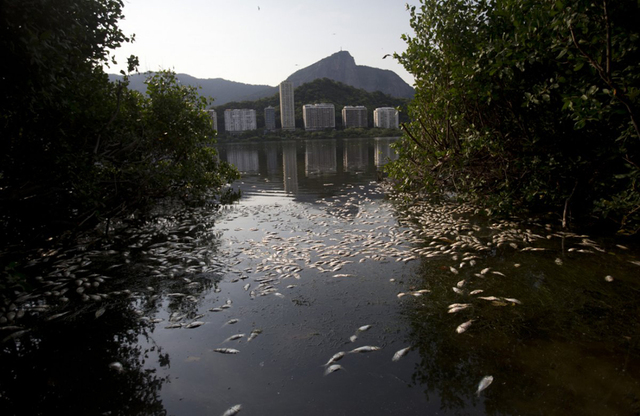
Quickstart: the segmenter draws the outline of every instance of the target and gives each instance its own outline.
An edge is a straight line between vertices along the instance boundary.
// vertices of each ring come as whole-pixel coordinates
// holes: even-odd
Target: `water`
[[[526,220],[490,221],[484,213],[468,206],[415,204],[412,199],[390,199],[380,186],[380,167],[391,154],[390,139],[344,139],[220,145],[221,157],[237,165],[243,173],[241,202],[218,211],[209,206],[181,212],[120,233],[109,247],[93,245],[90,241],[72,250],[46,254],[25,271],[42,277],[17,293],[21,298],[2,309],[0,399],[1,414],[219,415],[239,403],[242,415],[567,415],[640,415],[640,287],[638,280],[640,250],[627,242],[563,233],[553,222]],[[344,368],[325,376],[325,364],[335,353],[363,346],[381,347],[376,351],[347,354],[336,363]],[[478,383],[489,374],[494,382],[477,395]],[[470,305],[457,313],[447,313],[454,302]],[[412,347],[404,357],[392,362],[396,350]],[[216,352],[219,347],[240,350],[236,355]],[[471,320],[469,328],[458,334],[456,327]],[[234,334],[245,334],[238,340],[224,342]],[[187,329],[192,321],[204,323]],[[248,342],[252,330],[260,332]]]

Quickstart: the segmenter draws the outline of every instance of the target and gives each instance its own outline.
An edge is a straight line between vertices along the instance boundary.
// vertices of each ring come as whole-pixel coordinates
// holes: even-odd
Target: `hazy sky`
[[[412,86],[414,78],[391,57],[381,59],[386,54],[395,52],[402,53],[406,48],[406,43],[400,38],[402,34],[414,34],[409,25],[409,13],[406,9],[406,3],[417,5],[418,0],[220,0],[125,0],[124,13],[126,18],[119,23],[125,34],[135,34],[137,40],[132,44],[126,44],[114,52],[121,65],[106,71],[114,74],[124,68],[127,56],[134,54],[140,58],[139,72],[169,69],[201,78],[219,78],[251,84],[277,85],[295,71],[341,50],[350,52],[357,64],[392,70]]]

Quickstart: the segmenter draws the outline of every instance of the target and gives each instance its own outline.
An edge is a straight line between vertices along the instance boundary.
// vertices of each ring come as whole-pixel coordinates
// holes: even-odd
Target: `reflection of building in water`
[[[344,140],[343,161],[343,167],[345,171],[365,171],[369,164],[368,151],[368,141],[360,140]]]
[[[211,118],[212,119],[213,127],[216,131],[218,130],[217,115],[216,111],[212,109],[208,110],[207,111]]]
[[[325,140],[310,140],[306,141],[305,163],[305,171],[308,176],[314,174],[337,173],[336,141],[324,139]]]
[[[228,109],[224,111],[225,131],[230,132],[237,132],[257,129],[256,122],[256,112],[252,109]]]
[[[305,104],[303,107],[303,118],[305,130],[309,131],[329,129],[335,129],[335,109],[334,104],[320,103],[318,104]]]
[[[395,108],[389,107],[383,107],[374,109],[374,127],[381,128],[393,129],[397,129],[399,125],[399,117],[398,112]]]
[[[276,129],[275,108],[271,106],[269,106],[264,109],[265,126],[265,130],[273,131]]]
[[[376,167],[380,167],[390,161],[398,159],[398,156],[394,150],[390,146],[394,141],[394,139],[380,138],[375,138],[375,163]]]
[[[288,81],[284,81],[279,84],[280,107],[281,126],[282,130],[295,130],[294,86],[292,82]]]
[[[277,173],[279,169],[278,156],[278,149],[274,146],[267,146],[265,150],[266,163],[267,173],[272,174]]]
[[[368,126],[367,108],[363,106],[345,106],[342,110],[342,120],[344,128],[367,128]]]
[[[283,167],[284,189],[286,193],[298,193],[298,177],[297,164],[296,143],[283,143]]]
[[[258,151],[249,147],[241,146],[229,146],[227,149],[227,162],[233,165],[235,165],[240,172],[259,172],[259,164]]]

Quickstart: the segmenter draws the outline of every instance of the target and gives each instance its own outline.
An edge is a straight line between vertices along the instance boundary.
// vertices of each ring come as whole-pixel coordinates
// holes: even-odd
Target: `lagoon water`
[[[381,183],[381,167],[393,154],[390,138],[220,144],[220,157],[236,165],[244,176],[233,187],[242,189],[241,201],[218,210],[210,206],[173,213],[134,229],[122,230],[109,247],[83,246],[60,252],[32,266],[43,275],[27,298],[16,302],[14,310],[24,312],[1,325],[0,414],[168,415],[216,415],[231,414],[254,415],[640,415],[640,250],[626,241],[596,238],[564,230],[552,219],[492,219],[473,206],[422,203],[413,196],[390,197]],[[338,361],[326,364],[337,352],[346,352]],[[393,359],[397,351],[407,348],[405,355]]]

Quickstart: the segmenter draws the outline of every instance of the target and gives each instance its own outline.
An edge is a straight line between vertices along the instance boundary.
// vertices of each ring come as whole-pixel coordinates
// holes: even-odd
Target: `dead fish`
[[[243,407],[239,404],[238,404],[231,407],[224,412],[222,416],[233,416],[240,412],[240,411],[242,408]]]
[[[522,302],[517,299],[513,298],[503,298],[503,300],[513,303],[518,304],[522,304]]]
[[[119,362],[115,361],[117,362],[114,362],[110,363],[108,367],[113,370],[119,373],[121,373],[125,370],[124,369],[123,365]]]
[[[328,366],[324,373],[325,376],[333,372],[344,369],[341,365],[337,364],[333,364],[333,365]]]
[[[165,327],[165,329],[173,329],[180,328],[184,325],[181,323],[174,323]]]
[[[488,387],[493,381],[493,377],[491,376],[486,376],[485,375],[478,385],[476,393],[479,398],[480,393]]]
[[[613,282],[614,278],[610,275],[608,275],[604,277],[605,281],[609,282]]]
[[[490,269],[491,268],[486,268],[480,271],[481,276],[482,275],[485,275]]]
[[[369,330],[372,326],[373,325],[365,325],[360,327],[359,327],[357,331],[362,332]]]
[[[230,348],[217,348],[212,351],[224,354],[236,354],[240,352],[239,350]]]
[[[453,287],[452,289],[456,294],[463,295],[464,293],[464,291],[457,287]]]
[[[326,364],[324,364],[324,366],[328,366],[332,364],[337,361],[338,361],[346,355],[346,352],[342,351],[340,351],[332,356]]]
[[[333,275],[334,278],[349,277],[354,276],[351,274],[337,274]]]
[[[224,324],[226,325],[229,325],[237,323],[240,320],[236,319],[232,319],[228,321]]]
[[[194,321],[184,326],[187,328],[195,328],[205,324],[205,322],[201,321]]]
[[[470,307],[472,305],[470,304],[461,304],[451,307],[449,307],[448,313],[456,313],[460,311],[464,310]]]
[[[450,267],[450,271],[455,274],[458,274],[459,273],[457,269],[451,266]]]
[[[358,338],[357,335],[353,335],[348,339],[352,342],[355,342],[357,339]]]
[[[392,360],[393,362],[400,360],[403,356],[407,354],[412,347],[410,346],[399,350],[393,355]]]
[[[355,353],[370,352],[380,350],[380,347],[374,346],[362,346],[349,351],[349,353]]]
[[[456,286],[459,288],[461,288],[465,285],[466,281],[466,280],[462,279],[464,280],[462,280],[458,282],[457,282]]]
[[[470,292],[470,295],[476,295],[481,293],[485,291],[481,289],[476,289],[478,290],[474,290]]]
[[[493,274],[499,275],[505,277],[507,276],[503,273],[498,271],[491,271],[492,275]]]
[[[95,318],[98,318],[103,315],[106,310],[106,308],[104,307],[102,307],[96,311],[95,314]]]
[[[248,283],[249,284],[245,284],[243,287],[244,290],[247,291],[248,291],[249,287],[250,289],[250,284]]]
[[[456,328],[456,332],[459,334],[460,334],[466,331],[474,321],[475,320],[470,320],[461,324]]]
[[[493,296],[484,296],[482,297],[478,297],[478,299],[481,299],[489,301],[499,301],[500,299],[500,298]]]
[[[218,307],[213,307],[215,308],[210,308],[209,311],[212,312],[219,312],[223,311],[223,309]]]
[[[235,334],[229,337],[222,342],[226,342],[236,340],[241,338],[245,336],[244,332],[239,334]]]
[[[249,342],[258,336],[263,331],[260,329],[254,329],[250,334],[250,335],[247,340],[247,342]]]

